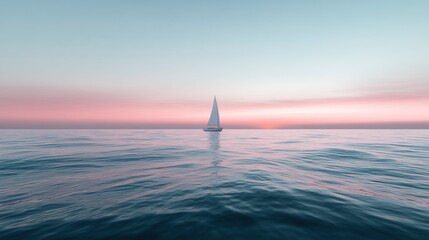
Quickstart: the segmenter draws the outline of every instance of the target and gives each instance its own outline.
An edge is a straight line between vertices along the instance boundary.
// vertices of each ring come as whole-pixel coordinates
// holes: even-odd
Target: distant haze
[[[80,1],[0,1],[0,128],[201,128],[207,123],[214,94],[218,100],[221,123],[225,128],[429,128],[429,1],[316,1]]]

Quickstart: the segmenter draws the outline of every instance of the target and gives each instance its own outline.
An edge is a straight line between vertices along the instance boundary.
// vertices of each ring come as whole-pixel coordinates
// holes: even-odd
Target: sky
[[[103,1],[85,0],[63,1],[7,1],[0,1],[0,128],[200,128],[206,125],[210,114],[213,96],[217,97],[222,127],[230,128],[429,128],[429,1],[364,0],[360,1],[320,0],[297,1],[229,0],[207,1]]]

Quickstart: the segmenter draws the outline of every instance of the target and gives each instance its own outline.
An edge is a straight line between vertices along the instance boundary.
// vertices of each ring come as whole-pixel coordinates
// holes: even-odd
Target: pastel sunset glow
[[[357,1],[353,3],[338,1],[210,1],[103,1],[33,2],[3,1],[0,6],[0,128],[201,128],[207,124],[214,95],[217,96],[222,127],[230,128],[429,128],[429,1]]]

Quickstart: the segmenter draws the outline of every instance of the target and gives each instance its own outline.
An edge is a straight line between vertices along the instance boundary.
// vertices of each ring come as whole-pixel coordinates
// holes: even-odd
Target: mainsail
[[[220,122],[218,108],[217,104],[216,97],[214,97],[214,100],[212,109],[210,117],[208,122],[208,126],[214,126],[218,127],[220,126]]]

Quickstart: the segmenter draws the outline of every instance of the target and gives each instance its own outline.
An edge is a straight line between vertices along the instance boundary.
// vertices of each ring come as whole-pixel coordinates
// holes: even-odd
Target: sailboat
[[[220,127],[220,122],[218,108],[216,98],[215,96],[212,109],[210,117],[208,122],[208,126],[206,128],[202,129],[207,132],[218,132],[222,131],[222,129],[224,128]]]

